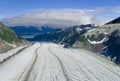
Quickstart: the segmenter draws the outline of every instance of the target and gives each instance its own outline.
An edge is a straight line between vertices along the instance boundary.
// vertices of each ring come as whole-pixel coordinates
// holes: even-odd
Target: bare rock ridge
[[[107,23],[106,24],[106,25],[111,24],[118,24],[119,23],[120,25],[120,17],[117,18]]]

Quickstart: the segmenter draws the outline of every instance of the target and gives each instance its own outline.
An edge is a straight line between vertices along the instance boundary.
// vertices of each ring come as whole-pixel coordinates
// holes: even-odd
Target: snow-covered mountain
[[[109,45],[107,42],[110,40],[114,40],[110,38],[115,31],[119,31],[120,29],[120,17],[115,19],[114,20],[109,22],[102,26],[95,26],[94,24],[80,25],[78,27],[78,25],[67,28],[61,29],[54,29],[47,27],[43,27],[40,29],[33,27],[27,27],[27,30],[31,30],[36,33],[38,33],[38,35],[36,35],[32,38],[26,38],[30,41],[49,41],[57,43],[64,44],[64,47],[71,47],[78,48],[82,48],[98,53],[102,53],[107,56],[111,58],[112,59],[114,59],[116,63],[119,63],[120,59],[119,52],[117,51],[116,50],[114,55],[113,52],[110,52],[109,54],[109,49],[111,49],[115,50],[117,48],[108,47],[114,42],[109,42]],[[21,33],[19,31],[19,28],[22,29],[22,27],[15,27],[15,29],[14,28],[13,26],[14,31],[15,30],[16,30],[18,31],[15,31]],[[118,38],[117,40],[115,36],[115,42],[117,42]],[[29,32],[27,31],[25,30],[25,32]],[[116,45],[115,43],[115,46],[113,45],[115,47]],[[24,28],[26,27],[23,27],[23,29]],[[22,32],[23,33],[24,29]],[[118,37],[119,39],[119,36]]]
[[[119,52],[120,46],[120,25],[119,21],[120,23],[120,18],[118,18],[100,27],[96,28],[94,28],[88,31],[79,37],[81,38],[77,40],[73,45],[75,47],[81,47],[89,50],[92,51],[100,53],[102,53],[108,57],[110,57],[110,59],[115,61],[118,64],[120,64],[120,50]]]
[[[57,29],[54,31],[49,33],[41,34],[36,36],[32,39],[30,40],[37,41],[51,41],[59,43],[68,44],[70,45],[73,44],[76,39],[78,39],[79,35],[80,35],[89,30],[92,28],[95,28],[96,26],[92,24],[86,24],[88,25],[84,25],[76,26],[78,25],[75,26],[63,29]]]
[[[87,49],[91,50],[95,52],[99,52],[102,53],[108,57],[112,60],[116,62],[118,64],[120,64],[120,50],[119,52],[120,46],[120,17],[118,18],[117,18],[112,21],[111,21],[104,25],[100,27],[96,28],[94,28],[88,31],[84,34],[83,33],[84,38],[86,41],[87,42],[82,42],[84,45],[81,47],[85,47]],[[74,44],[77,46],[79,46],[79,44],[77,43]],[[78,41],[80,42],[82,41]]]
[[[109,54],[105,54],[109,52],[109,49],[117,49],[115,48],[111,48],[111,47],[109,48],[109,45],[110,45],[114,42],[110,42],[108,43],[110,44],[105,44],[110,40],[114,40],[110,38],[115,31],[119,31],[120,29],[119,18],[116,19],[102,26],[97,26],[89,24],[90,25],[85,25],[75,26],[63,29],[59,29],[53,32],[42,34],[36,36],[32,39],[29,40],[34,41],[50,41],[62,44],[64,44],[65,48],[66,47],[83,48],[97,53],[103,53],[103,54],[108,56],[109,57],[110,57],[116,61],[116,63],[119,63],[120,59],[120,58],[118,51],[117,52],[116,50],[114,55],[111,51]],[[115,37],[115,42],[118,42],[119,37],[119,35],[117,40]],[[107,50],[105,49],[107,46]],[[104,52],[107,51],[106,53]],[[116,44],[115,45],[116,47]],[[113,58],[114,57],[116,58]]]

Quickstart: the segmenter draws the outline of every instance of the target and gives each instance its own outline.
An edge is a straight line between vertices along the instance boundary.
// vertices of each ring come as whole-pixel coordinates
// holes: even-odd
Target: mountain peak
[[[105,25],[112,24],[118,24],[119,23],[120,25],[120,17],[119,17],[115,19],[105,24]]]

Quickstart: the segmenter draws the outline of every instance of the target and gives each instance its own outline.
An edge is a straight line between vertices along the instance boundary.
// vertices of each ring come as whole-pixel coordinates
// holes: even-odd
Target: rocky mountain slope
[[[1,22],[0,23],[0,53],[4,52],[11,49],[24,44],[26,42],[18,36],[15,32],[7,27]]]
[[[106,24],[100,27],[91,29],[92,30],[89,30],[83,34],[79,36],[79,39],[77,40],[76,41],[72,46],[75,47],[79,47],[84,48],[91,51],[99,53],[103,53],[104,55],[108,57],[113,61],[118,64],[120,64],[120,50],[119,52],[120,46],[120,25],[119,21],[120,22],[119,18],[118,18],[114,20],[109,23]]]
[[[93,50],[91,51],[102,53],[106,56],[110,58],[110,59],[118,64],[120,64],[120,50],[119,52],[120,46],[120,17],[115,19],[114,20],[100,27],[96,28],[94,28],[90,30],[84,34],[83,33],[84,38],[88,44],[87,45],[86,43],[87,47],[84,45],[82,46],[83,48],[86,47],[86,49]],[[80,44],[76,43],[75,45],[77,46]],[[83,42],[81,43],[85,44],[85,42]],[[82,41],[78,41],[80,42]]]
[[[114,61],[118,64],[120,64],[120,29],[118,30],[113,31],[106,42],[104,42],[105,47],[106,46],[103,51],[103,55],[104,54],[109,57],[112,58],[110,59]]]

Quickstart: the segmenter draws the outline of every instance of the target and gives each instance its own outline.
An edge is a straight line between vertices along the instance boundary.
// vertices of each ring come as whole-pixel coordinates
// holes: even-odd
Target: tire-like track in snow
[[[66,71],[65,71],[67,75],[68,78],[69,76],[69,80],[67,81],[91,81],[92,79],[91,79],[90,75],[92,74],[86,75],[88,74],[83,71],[85,70],[81,68],[79,63],[81,63],[77,61],[76,58],[74,58],[68,54],[66,54],[66,50],[64,50],[64,54],[62,50],[61,49],[61,53],[58,49],[59,53],[60,53],[62,54],[57,54],[56,52],[56,56],[61,59],[62,63],[65,63],[63,65],[65,70],[66,68]],[[100,80],[95,77],[96,78],[93,78],[93,80],[100,81]],[[83,66],[82,63],[81,66]],[[68,51],[67,53],[69,53]]]
[[[36,57],[36,56],[35,52],[38,47],[39,47],[39,43],[37,43],[27,48],[17,52],[16,55],[15,55],[11,58],[4,62],[5,63],[0,64],[0,81],[24,81],[30,70],[35,61]]]
[[[79,51],[74,49],[66,49],[59,45],[54,44],[50,43],[43,43],[39,49],[37,51],[37,58],[35,63],[30,73],[25,81],[120,81],[120,67],[116,66],[109,61],[108,60],[104,61],[105,58],[99,57],[93,54],[94,55],[89,54],[89,52],[84,52],[83,50]]]
[[[35,66],[34,66],[32,71],[31,71],[29,76],[27,80],[25,81],[68,81],[66,76],[63,70],[63,67],[61,66],[61,62],[48,50],[49,48],[48,44],[46,44],[42,45],[42,46],[38,51],[38,58],[35,64]]]
[[[85,75],[88,79],[89,80],[91,81],[90,76],[89,76],[90,75],[91,75],[95,78],[93,79],[96,79],[96,81],[100,81],[99,78],[96,77],[92,72],[93,71],[90,71],[81,61],[75,60],[77,59],[72,57],[75,57],[68,54],[66,54],[66,56],[72,59],[76,65],[78,65],[81,70]],[[89,73],[90,74],[88,75],[87,74],[87,73],[84,72],[85,70],[82,70],[81,66],[83,66]],[[65,47],[64,50],[66,51]],[[73,52],[73,51],[72,50],[72,52]]]
[[[31,66],[29,71],[26,76],[24,81],[27,81],[28,79],[28,77],[34,66],[38,58],[38,53],[37,52],[42,45],[42,44],[41,42],[39,46],[35,51],[35,58],[32,60],[34,60]],[[28,66],[28,68],[29,68],[29,67]],[[27,69],[27,68],[26,67],[26,69]]]
[[[120,74],[118,72],[114,72],[114,70],[113,70],[108,66],[104,64],[99,61],[94,61],[101,66],[103,66],[101,67],[109,71],[119,77],[120,77]],[[85,57],[87,56],[83,56],[85,55],[83,54],[80,55]],[[86,57],[90,60],[91,60],[89,57],[89,56]],[[77,55],[76,52],[75,55]],[[114,67],[116,67],[115,65]],[[79,62],[80,62],[80,61],[79,60]],[[84,65],[84,64],[83,63],[83,65]]]

